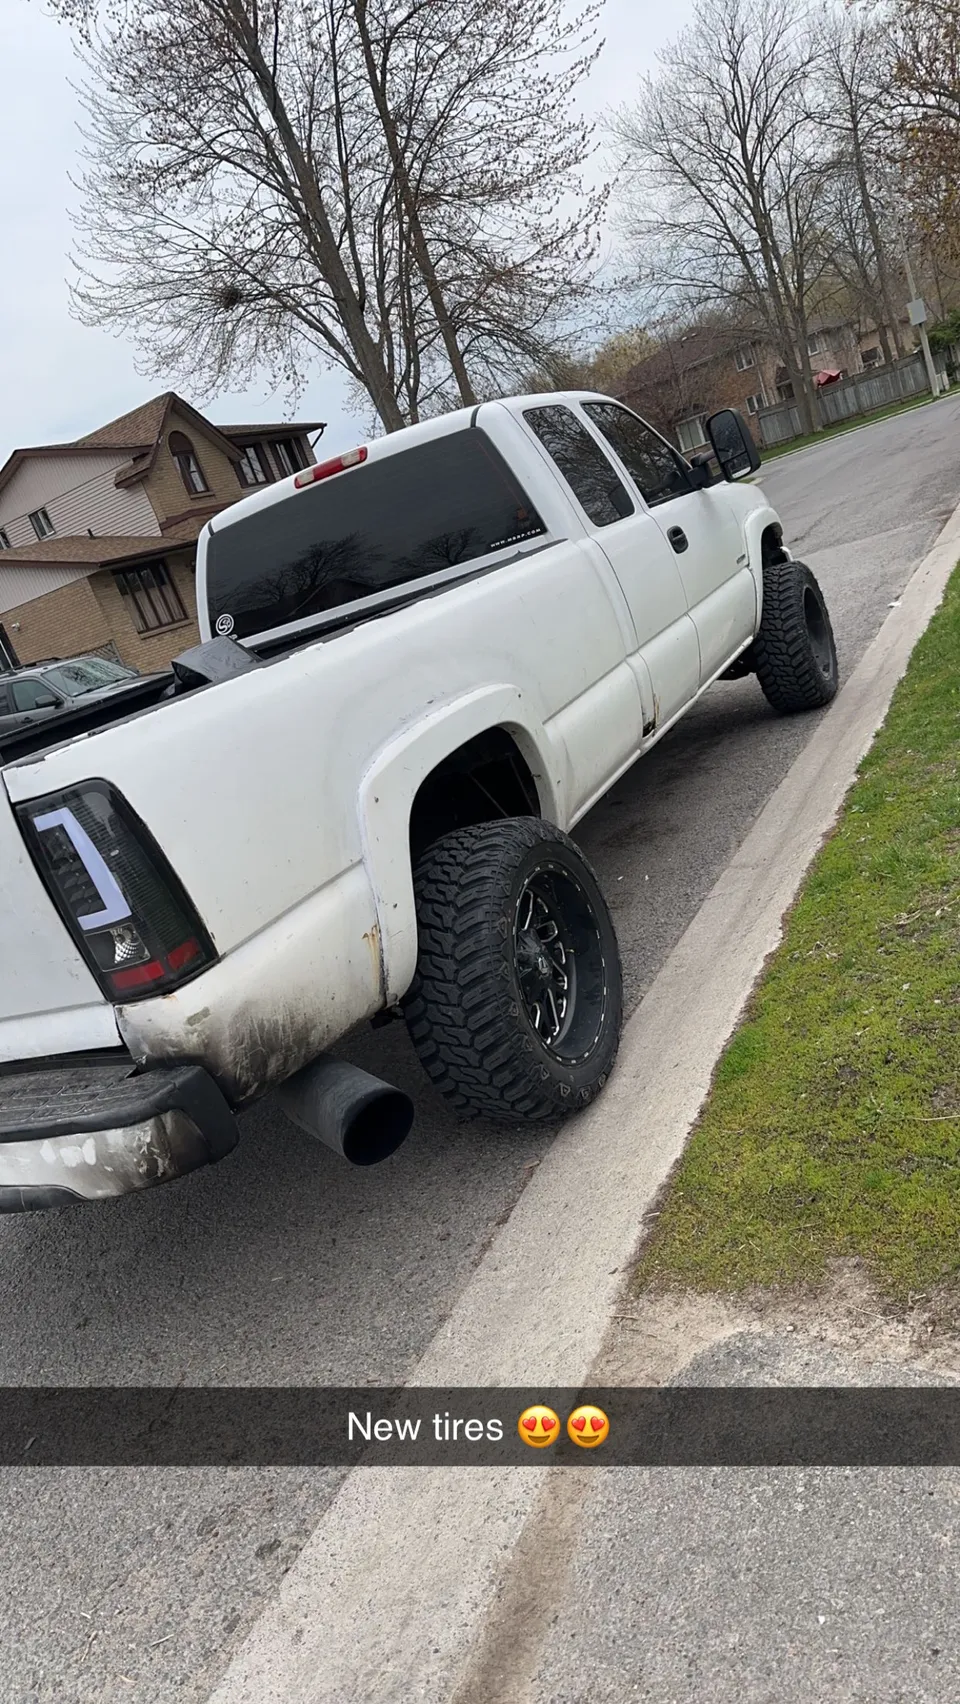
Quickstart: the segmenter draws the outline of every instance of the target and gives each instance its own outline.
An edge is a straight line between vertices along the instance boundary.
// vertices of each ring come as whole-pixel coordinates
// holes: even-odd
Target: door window
[[[648,504],[652,506],[687,493],[692,489],[685,463],[666,441],[629,410],[614,403],[583,403],[584,411],[612,446],[630,473]]]
[[[634,506],[626,489],[600,447],[571,410],[562,405],[548,405],[524,411],[524,418],[556,465],[591,521],[598,526],[609,525],[634,513]]]
[[[30,711],[51,706],[51,700],[59,704],[59,697],[45,681],[32,679],[11,682],[10,689],[16,711]]]

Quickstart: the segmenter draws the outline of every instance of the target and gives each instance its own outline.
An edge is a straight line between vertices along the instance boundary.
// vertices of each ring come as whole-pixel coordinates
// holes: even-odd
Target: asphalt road
[[[0,1308],[4,1320],[0,1383],[399,1383],[439,1326],[498,1223],[506,1216],[550,1136],[484,1126],[459,1127],[424,1081],[400,1025],[353,1039],[349,1056],[417,1094],[416,1131],[395,1157],[369,1172],[350,1170],[287,1124],[268,1102],[245,1117],[241,1148],[219,1167],[156,1193],[80,1211],[0,1221]],[[333,1493],[338,1474],[284,1470],[31,1471],[25,1468],[0,1473],[0,1698],[7,1704],[54,1699],[60,1704],[181,1704],[202,1699]],[[779,721],[750,680],[719,685],[577,830],[614,906],[625,962],[628,1008],[634,1007],[815,725],[813,717]],[[816,569],[831,608],[844,672],[854,665],[960,496],[960,402],[949,400],[770,464],[763,480],[784,521],[789,544]]]

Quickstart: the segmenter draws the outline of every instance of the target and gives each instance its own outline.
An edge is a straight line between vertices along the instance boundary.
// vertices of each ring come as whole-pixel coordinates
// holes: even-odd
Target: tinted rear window
[[[212,533],[207,548],[207,594],[211,625],[216,629],[218,618],[232,618],[234,635],[240,638],[365,599],[546,533],[544,524],[501,456],[481,429],[468,428],[345,472]]]

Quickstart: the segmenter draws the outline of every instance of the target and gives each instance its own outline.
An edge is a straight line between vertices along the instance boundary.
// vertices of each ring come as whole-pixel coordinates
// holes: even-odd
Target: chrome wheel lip
[[[607,1003],[606,970],[602,932],[587,893],[571,871],[559,863],[547,862],[538,865],[524,880],[515,906],[513,928],[515,974],[521,1007],[541,1047],[562,1066],[575,1067],[587,1059],[594,1050],[603,1031]],[[572,1027],[577,1014],[578,987],[577,956],[570,938],[571,931],[554,899],[552,904],[537,887],[537,883],[547,883],[557,878],[574,890],[589,917],[599,959],[600,993],[596,1022],[589,1046],[575,1054],[563,1049],[563,1039]]]

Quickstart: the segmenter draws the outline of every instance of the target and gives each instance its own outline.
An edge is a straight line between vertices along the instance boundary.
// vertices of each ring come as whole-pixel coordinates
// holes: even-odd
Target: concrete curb
[[[414,1373],[411,1385],[575,1385],[587,1381],[634,1258],[644,1216],[681,1154],[721,1053],[768,955],[779,942],[783,918],[881,723],[915,644],[938,604],[960,551],[958,507],[830,709],[764,809],[626,1027],[618,1068],[599,1103],[561,1132]],[[509,1555],[517,1542],[549,1468],[362,1469],[349,1474],[283,1584],[236,1654],[209,1704],[392,1704],[399,1699],[446,1704],[462,1676]]]

